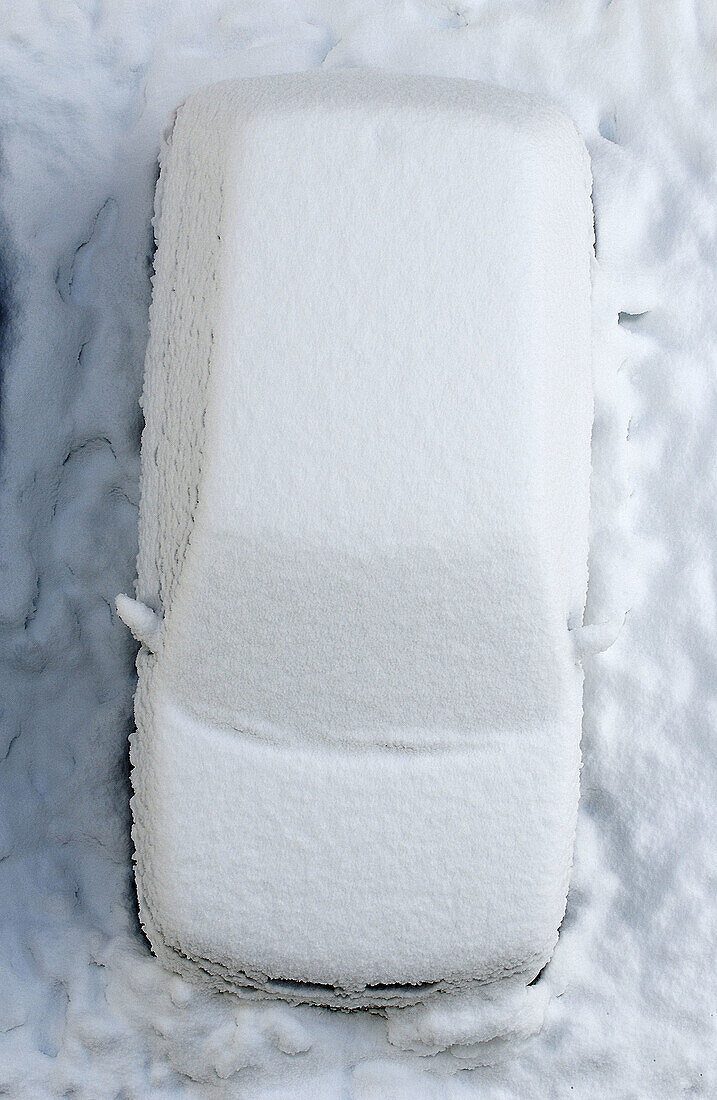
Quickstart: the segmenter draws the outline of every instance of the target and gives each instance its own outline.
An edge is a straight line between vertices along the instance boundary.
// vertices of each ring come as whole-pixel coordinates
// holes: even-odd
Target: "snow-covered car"
[[[240,80],[201,90],[182,104],[163,150],[155,222],[158,244],[146,368],[137,600],[120,597],[117,607],[142,643],[132,746],[134,836],[140,916],[156,954],[172,968],[242,994],[347,1006],[404,1004],[518,974],[531,982],[553,952],[566,902],[579,789],[582,674],[569,627],[581,624],[586,591],[591,426],[590,279],[593,233],[588,156],[571,120],[543,101],[469,81],[392,75],[359,69]]]

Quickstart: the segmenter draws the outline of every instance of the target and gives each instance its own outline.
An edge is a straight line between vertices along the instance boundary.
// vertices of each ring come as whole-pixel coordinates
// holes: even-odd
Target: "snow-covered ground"
[[[2,403],[0,862],[0,1094],[21,1097],[642,1097],[713,1096],[717,1091],[715,1012],[717,1006],[716,619],[714,560],[717,517],[717,6],[710,0],[476,0],[463,4],[424,0],[302,0],[159,2],[30,0],[0,8],[0,251]],[[130,590],[135,571],[140,391],[150,289],[152,200],[160,135],[174,106],[190,89],[221,77],[358,64],[478,78],[551,96],[575,118],[593,158],[597,234],[596,373],[590,620],[627,616],[614,648],[586,662],[582,796],[572,888],[556,958],[525,1014],[526,1033],[546,1011],[542,1032],[479,1056],[459,1047],[427,1059],[400,1049],[407,1031],[376,1016],[274,1005],[253,1007],[196,988],[161,970],[139,930],[130,864],[127,735],[133,721],[134,649],[112,606],[115,593]]]

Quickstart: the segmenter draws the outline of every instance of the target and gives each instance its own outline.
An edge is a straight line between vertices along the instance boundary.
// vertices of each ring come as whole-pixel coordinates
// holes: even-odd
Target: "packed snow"
[[[717,230],[717,13],[710,2],[627,0],[486,0],[459,7],[424,1],[214,3],[136,6],[49,1],[5,10],[0,55],[2,347],[2,664],[0,1088],[9,1096],[536,1097],[666,1097],[715,1094],[716,850],[714,726],[717,719],[714,586]],[[527,990],[510,986],[494,1004],[391,1010],[388,1015],[241,1002],[170,974],[152,955],[138,923],[131,864],[128,763],[136,646],[113,608],[116,592],[131,592],[136,559],[141,387],[150,294],[153,195],[160,142],[177,104],[196,88],[227,77],[358,65],[481,80],[553,99],[574,119],[592,157],[596,230],[592,515],[586,649],[616,641],[604,656],[586,657],[581,789],[573,876],[558,947],[543,977]]]

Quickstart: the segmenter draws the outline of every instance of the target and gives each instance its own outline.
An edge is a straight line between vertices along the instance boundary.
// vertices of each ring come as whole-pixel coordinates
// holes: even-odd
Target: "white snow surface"
[[[5,8],[0,48],[2,177],[2,656],[0,1089],[9,1096],[670,1097],[715,1094],[716,884],[715,753],[715,485],[717,204],[717,14],[711,2],[634,0],[487,0],[458,7],[426,2],[273,3],[82,4],[50,0]],[[592,156],[597,242],[592,514],[586,649],[621,631],[608,653],[585,660],[582,790],[572,882],[558,948],[537,984],[446,1017],[440,1006],[379,1015],[273,1004],[248,1005],[184,982],[153,958],[138,925],[131,867],[127,738],[132,726],[135,645],[114,610],[114,594],[130,590],[135,571],[141,384],[150,290],[152,202],[160,138],[173,109],[190,91],[219,78],[308,69],[375,64],[392,70],[474,78],[551,97],[574,118]]]
[[[162,162],[154,230],[158,243],[144,387],[138,590],[164,614],[155,653],[142,652],[131,760],[140,918],[160,956],[189,977],[188,959],[237,992],[272,988],[294,1000],[352,1006],[413,1003],[434,992],[521,973],[529,983],[549,960],[564,912],[577,809],[583,677],[568,624],[582,621],[587,581],[591,423],[591,265],[593,226],[587,152],[569,118],[540,100],[471,81],[409,76],[355,68],[222,82],[192,96],[180,107]]]

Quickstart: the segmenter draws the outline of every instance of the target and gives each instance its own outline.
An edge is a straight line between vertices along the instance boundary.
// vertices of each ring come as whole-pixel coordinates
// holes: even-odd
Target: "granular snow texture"
[[[9,1096],[486,1097],[665,1097],[715,1094],[716,959],[715,622],[717,254],[717,12],[710,0],[522,0],[444,3],[327,0],[120,5],[51,0],[7,7],[0,50],[2,366],[2,659],[0,1088]],[[358,65],[478,79],[554,99],[575,120],[592,156],[597,241],[594,465],[588,622],[626,621],[608,653],[586,660],[582,787],[574,872],[559,944],[546,976],[521,997],[445,1019],[440,1012],[382,1017],[282,1005],[242,1005],[184,982],[153,959],[137,922],[129,836],[127,736],[131,729],[135,650],[112,605],[116,592],[131,590],[137,549],[140,395],[150,289],[152,204],[160,136],[173,107],[193,89],[223,77]]]

